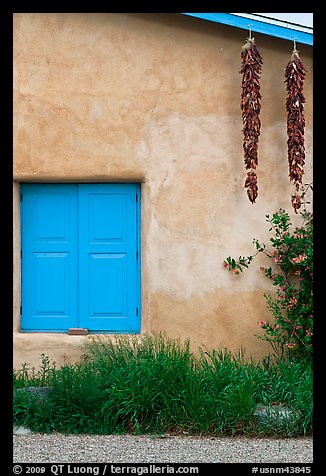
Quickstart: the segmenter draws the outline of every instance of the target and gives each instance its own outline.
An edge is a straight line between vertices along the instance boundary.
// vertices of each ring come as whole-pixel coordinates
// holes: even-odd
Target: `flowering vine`
[[[267,341],[271,344],[276,356],[282,356],[286,353],[293,357],[301,359],[306,357],[311,359],[313,343],[313,214],[305,209],[301,214],[303,218],[302,226],[296,228],[291,232],[291,224],[289,214],[281,208],[271,216],[266,215],[267,222],[271,224],[269,231],[273,231],[273,235],[270,239],[272,250],[268,249],[255,238],[253,242],[257,250],[255,254],[247,257],[240,256],[237,261],[229,256],[224,261],[223,266],[237,274],[243,272],[243,268],[247,268],[257,254],[262,253],[271,260],[272,266],[259,268],[267,277],[273,281],[273,285],[277,288],[276,297],[269,294],[264,294],[267,304],[267,309],[272,312],[274,318],[273,322],[261,319],[258,324],[266,333],[258,337]],[[303,198],[308,188],[312,189],[312,185],[307,183],[307,188],[302,190]]]

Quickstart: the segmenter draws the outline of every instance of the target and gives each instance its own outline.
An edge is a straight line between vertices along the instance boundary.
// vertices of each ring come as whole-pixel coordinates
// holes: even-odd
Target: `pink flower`
[[[296,345],[296,344],[291,342],[289,343],[284,344],[287,346],[285,347],[288,347],[289,349],[293,349]]]
[[[306,260],[308,256],[304,255],[301,254],[296,257],[290,260],[293,264],[297,264],[302,262]]]
[[[298,301],[294,298],[290,298],[290,304],[288,304],[288,309],[289,309],[297,304]]]

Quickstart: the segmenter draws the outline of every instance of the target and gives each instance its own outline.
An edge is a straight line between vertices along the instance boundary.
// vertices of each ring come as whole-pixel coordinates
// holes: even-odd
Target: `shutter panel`
[[[137,200],[138,184],[23,184],[21,188],[22,194],[22,309],[21,330],[26,331],[40,331],[63,332],[71,328],[86,328],[91,332],[115,332],[138,333],[140,329],[139,301],[139,273],[138,240],[139,210]]]
[[[78,312],[77,283],[77,185],[41,184],[23,184],[21,189],[23,194],[22,209],[22,247],[23,251],[22,266],[22,300],[23,304],[21,325],[22,331],[64,331],[77,325]]]
[[[91,331],[120,332],[140,332],[139,318],[136,314],[137,302],[138,265],[136,257],[137,235],[136,184],[79,184],[79,261],[80,317],[79,326],[87,328]]]

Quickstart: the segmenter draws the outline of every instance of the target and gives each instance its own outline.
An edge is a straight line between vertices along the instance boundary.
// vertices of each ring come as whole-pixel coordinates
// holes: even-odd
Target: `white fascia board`
[[[254,15],[259,15],[268,19],[279,20],[291,24],[298,25],[302,27],[307,27],[313,29],[313,21],[314,13],[267,13],[251,13]]]
[[[276,25],[282,27],[287,28],[294,31],[301,31],[309,34],[313,34],[313,28],[308,26],[304,26],[304,25],[292,22],[288,20],[279,19],[275,17],[270,17],[266,14],[254,13],[230,13],[233,15],[242,16],[242,17],[267,23],[272,25]],[[268,15],[273,15],[272,13]]]

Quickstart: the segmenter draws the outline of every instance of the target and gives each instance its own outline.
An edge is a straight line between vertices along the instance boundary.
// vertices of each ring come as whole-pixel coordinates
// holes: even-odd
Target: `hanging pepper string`
[[[285,69],[285,80],[287,92],[286,106],[287,112],[287,129],[288,141],[287,139],[289,172],[290,181],[295,185],[295,192],[291,197],[291,202],[295,212],[301,207],[301,196],[298,192],[301,185],[302,187],[302,177],[304,173],[305,156],[304,135],[305,122],[304,113],[304,105],[305,99],[303,93],[303,88],[306,70],[299,56],[298,50],[294,49],[290,60]]]
[[[242,48],[241,55],[242,63],[240,71],[242,75],[242,92],[240,105],[242,112],[243,129],[242,130],[244,136],[243,139],[244,161],[246,170],[248,170],[244,187],[247,188],[247,194],[251,203],[254,203],[258,195],[257,175],[255,171],[258,165],[258,143],[261,124],[259,116],[261,107],[260,102],[261,97],[260,90],[260,78],[262,63],[262,57],[250,33],[246,43]]]

